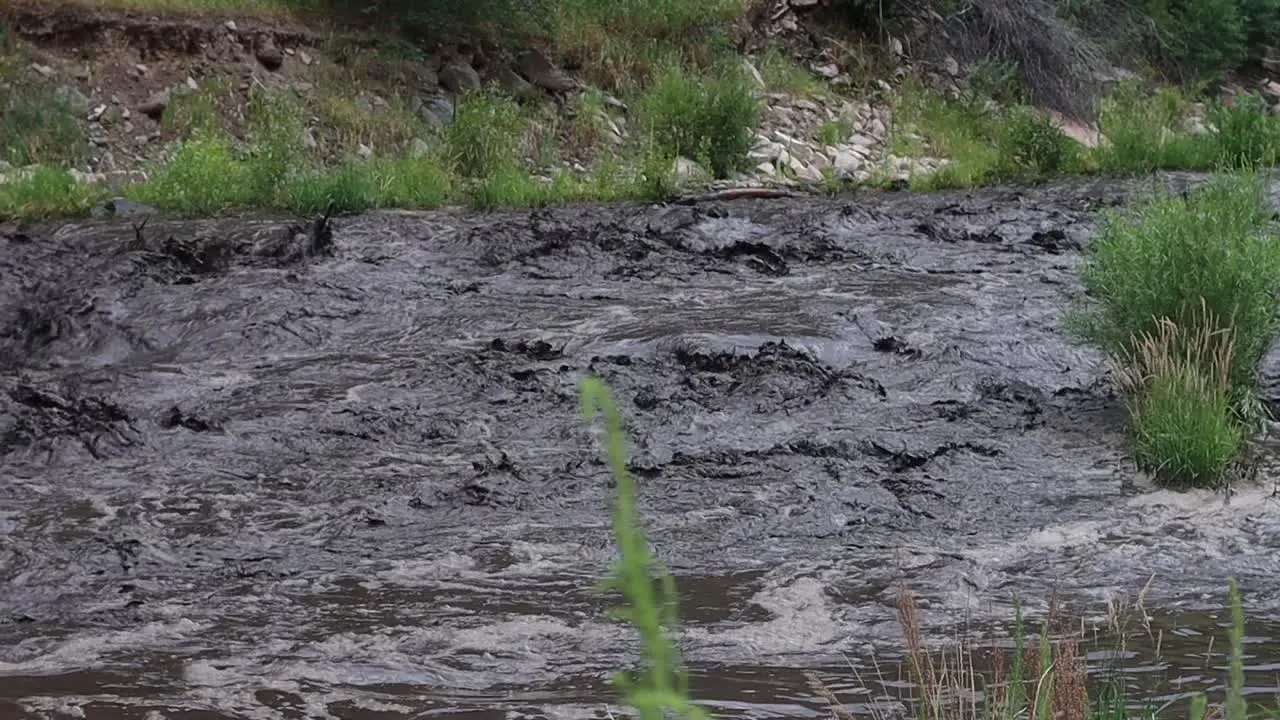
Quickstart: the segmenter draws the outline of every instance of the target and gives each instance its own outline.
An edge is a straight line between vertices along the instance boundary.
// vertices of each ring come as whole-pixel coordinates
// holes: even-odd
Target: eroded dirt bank
[[[685,578],[688,649],[694,661],[803,667],[895,641],[892,584],[906,581],[931,603],[926,621],[942,624],[1018,593],[1035,601],[1056,588],[1087,602],[1158,576],[1149,599],[1176,606],[1217,605],[1228,574],[1240,576],[1256,613],[1280,608],[1280,527],[1266,487],[1222,498],[1155,493],[1136,480],[1123,458],[1121,408],[1100,383],[1099,357],[1071,344],[1059,325],[1097,209],[1121,203],[1133,186],[1098,181],[1031,190],[628,207],[477,214],[383,214],[335,221],[332,233],[279,221],[122,222],[32,228],[0,235],[0,670],[3,701],[50,708],[70,697],[143,718],[147,709],[211,709],[233,717],[399,717],[414,710],[489,707],[512,688],[525,688],[531,707],[568,695],[589,704],[609,671],[632,656],[631,635],[607,622],[591,586],[611,557],[607,528],[608,478],[596,444],[577,418],[576,380],[593,372],[611,382],[630,421],[643,505],[663,558]]]

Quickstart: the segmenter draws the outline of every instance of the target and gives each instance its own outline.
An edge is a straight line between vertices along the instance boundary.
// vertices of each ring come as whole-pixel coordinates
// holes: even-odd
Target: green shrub
[[[101,195],[99,189],[77,183],[71,173],[64,169],[41,166],[23,173],[19,177],[0,183],[0,218],[40,219],[55,216],[81,216],[87,214]]]
[[[288,175],[304,166],[307,159],[307,148],[304,136],[306,125],[305,109],[293,94],[285,93],[270,93],[258,90],[251,95],[249,105],[249,145],[247,154],[251,191],[261,205],[271,205],[279,187]]]
[[[80,162],[87,153],[88,146],[80,126],[77,115],[69,102],[45,86],[23,88],[14,88],[7,101],[0,105],[0,159],[16,165],[42,164],[70,166]]]
[[[1256,93],[1248,93],[1234,99],[1232,104],[1214,103],[1209,106],[1208,119],[1216,129],[1217,163],[1227,167],[1246,168],[1275,164],[1280,158],[1280,122],[1270,112],[1266,100]]]
[[[1008,112],[1001,120],[997,133],[1001,162],[1006,174],[1042,176],[1061,172],[1066,169],[1071,161],[1075,145],[1074,141],[1067,137],[1047,118],[1028,108],[1018,107]]]
[[[448,157],[457,172],[465,177],[484,178],[519,166],[518,152],[527,124],[520,108],[513,99],[493,89],[486,88],[463,95],[457,102],[454,121],[447,129],[445,135]]]
[[[721,70],[711,78],[698,78],[679,65],[669,66],[641,101],[641,118],[643,126],[666,155],[673,158],[680,155],[694,159],[706,165],[717,178],[725,178],[749,166],[749,154],[760,119],[760,108],[741,66],[736,64]]]
[[[1231,375],[1236,349],[1234,328],[1227,326],[1202,303],[1199,310],[1180,325],[1168,318],[1161,318],[1153,331],[1134,338],[1132,353],[1124,358],[1116,373],[1121,388],[1128,396],[1130,433],[1136,463],[1163,484],[1179,486],[1213,486],[1223,479],[1243,446],[1245,433],[1233,406]]]
[[[1235,328],[1235,349],[1228,380],[1238,403],[1255,387],[1259,363],[1271,345],[1277,329],[1277,290],[1280,286],[1280,240],[1263,229],[1268,220],[1264,180],[1252,175],[1221,175],[1183,198],[1162,190],[1132,215],[1107,215],[1079,272],[1089,296],[1086,307],[1074,310],[1068,317],[1073,331],[1117,359],[1133,355],[1135,339],[1153,334],[1164,317],[1183,328],[1197,328],[1208,315]]]
[[[250,166],[236,157],[228,139],[215,135],[197,133],[193,138],[179,143],[167,162],[153,170],[151,182],[130,187],[126,193],[133,200],[190,215],[209,215],[232,207],[270,204],[270,199],[257,192],[255,181],[261,179]]]

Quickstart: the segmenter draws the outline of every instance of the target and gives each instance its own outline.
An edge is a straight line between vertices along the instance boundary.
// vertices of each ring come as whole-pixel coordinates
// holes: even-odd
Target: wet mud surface
[[[579,421],[576,382],[590,372],[609,381],[628,419],[642,504],[657,552],[681,580],[687,655],[710,678],[721,668],[833,667],[898,647],[894,588],[906,583],[924,599],[929,627],[945,628],[963,617],[1005,617],[1014,593],[1034,606],[1056,591],[1086,610],[1155,578],[1146,599],[1176,611],[1220,607],[1228,575],[1239,577],[1258,616],[1280,609],[1280,525],[1269,485],[1221,495],[1156,492],[1124,461],[1123,408],[1104,383],[1101,358],[1064,335],[1060,318],[1079,290],[1073,274],[1100,210],[1122,204],[1138,185],[1092,181],[1033,189],[673,206],[581,207],[531,212],[380,214],[316,224],[253,220],[119,222],[9,229],[0,244],[0,713],[84,705],[92,717],[346,717],[600,715],[609,673],[635,656],[634,636],[605,617],[593,585],[613,557],[607,526],[610,483],[596,435]],[[797,709],[747,692],[720,708],[786,716]]]

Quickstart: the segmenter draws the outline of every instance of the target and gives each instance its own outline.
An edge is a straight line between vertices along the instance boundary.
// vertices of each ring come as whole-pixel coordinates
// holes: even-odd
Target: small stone
[[[756,169],[759,173],[771,178],[776,177],[777,173],[775,165],[770,162],[761,162],[756,167]]]
[[[308,128],[303,130],[302,137],[304,145],[309,149],[315,149],[317,146],[317,142],[310,128]]]
[[[673,173],[678,180],[690,180],[694,179],[705,178],[707,174],[705,170],[696,162],[686,157],[681,156],[676,158],[673,164]]]
[[[137,106],[138,111],[154,120],[159,121],[163,115],[170,100],[170,93],[167,89],[155,93],[142,103]]]
[[[229,31],[233,33],[237,31],[237,25],[234,20],[228,20],[224,23],[224,27]]]
[[[948,56],[945,59],[944,64],[946,71],[952,78],[960,76],[960,69],[959,64],[954,57]]]
[[[864,162],[863,158],[849,150],[839,150],[836,155],[833,164],[837,177],[843,179],[852,179],[858,171],[862,169]]]
[[[455,62],[444,67],[439,74],[439,78],[441,85],[451,92],[458,94],[477,89],[482,85],[478,74],[470,64]]]
[[[426,141],[416,136],[411,142],[408,152],[408,156],[412,159],[420,159],[429,155],[431,151],[430,147]]]
[[[357,153],[360,157],[367,159],[372,157],[374,153],[371,147],[363,143],[358,146]]]
[[[96,122],[100,120],[106,111],[108,106],[104,104],[102,105],[95,106],[89,114],[87,119],[92,122]]]
[[[298,56],[299,60],[305,65],[312,65],[313,59],[309,54],[304,51],[299,51]]]
[[[38,74],[44,77],[50,77],[55,74],[55,70],[49,66],[36,63],[31,63],[30,68]]]
[[[88,81],[91,77],[91,70],[86,66],[82,66],[76,68],[73,72],[73,77],[78,80],[83,81]]]
[[[187,88],[193,91],[198,90],[198,86],[197,81],[193,78],[189,76],[185,82]]]
[[[297,53],[296,52],[293,48],[287,48],[284,51],[286,55],[293,56]]]
[[[792,104],[796,107],[813,113],[819,113],[822,109],[815,103],[806,99],[798,99]]]
[[[284,54],[269,34],[261,33],[255,37],[254,52],[255,57],[263,67],[270,71],[276,71],[283,65]]]
[[[825,63],[827,64],[815,65],[811,68],[814,73],[820,76],[828,79],[832,79],[840,75],[840,69],[836,64],[832,63]]]
[[[518,60],[517,65],[518,72],[531,83],[552,92],[565,92],[579,88],[580,84],[573,78],[552,64],[546,56],[536,50],[530,50],[523,53]]]
[[[147,66],[143,64],[139,63],[134,66],[134,69],[138,75],[145,76],[148,74],[149,70]]]

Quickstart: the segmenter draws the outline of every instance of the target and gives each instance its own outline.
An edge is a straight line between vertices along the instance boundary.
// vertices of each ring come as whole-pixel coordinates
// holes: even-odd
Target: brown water
[[[1246,488],[1233,498],[1155,491],[1125,462],[1121,407],[1102,382],[1099,358],[1062,335],[1061,313],[1078,291],[1073,270],[1100,210],[1126,201],[1134,186],[1100,181],[1034,189],[674,206],[578,207],[539,212],[375,214],[316,227],[272,220],[151,221],[139,232],[125,221],[10,229],[0,235],[0,694],[14,718],[65,708],[93,717],[420,717],[603,716],[609,673],[636,658],[635,637],[607,618],[593,586],[614,555],[608,532],[609,479],[596,438],[577,418],[577,381],[588,372],[606,378],[625,407],[645,514],[657,552],[681,577],[687,623],[683,640],[701,695],[729,716],[808,717],[822,710],[800,671],[814,668],[857,704],[849,662],[867,679],[873,656],[889,663],[902,646],[893,608],[896,587],[907,584],[928,604],[924,629],[937,638],[964,624],[1007,620],[1015,594],[1036,605],[1056,591],[1086,616],[1155,578],[1146,599],[1156,618],[1192,617],[1221,606],[1228,576],[1241,579],[1261,638],[1276,637],[1265,621],[1280,609],[1280,530],[1270,486]],[[1169,663],[1169,678],[1192,674],[1204,638],[1166,634],[1160,655],[1139,651],[1122,664],[1139,679],[1153,663]],[[1271,685],[1261,643],[1252,685]],[[1277,376],[1275,354],[1267,361],[1268,394]]]

